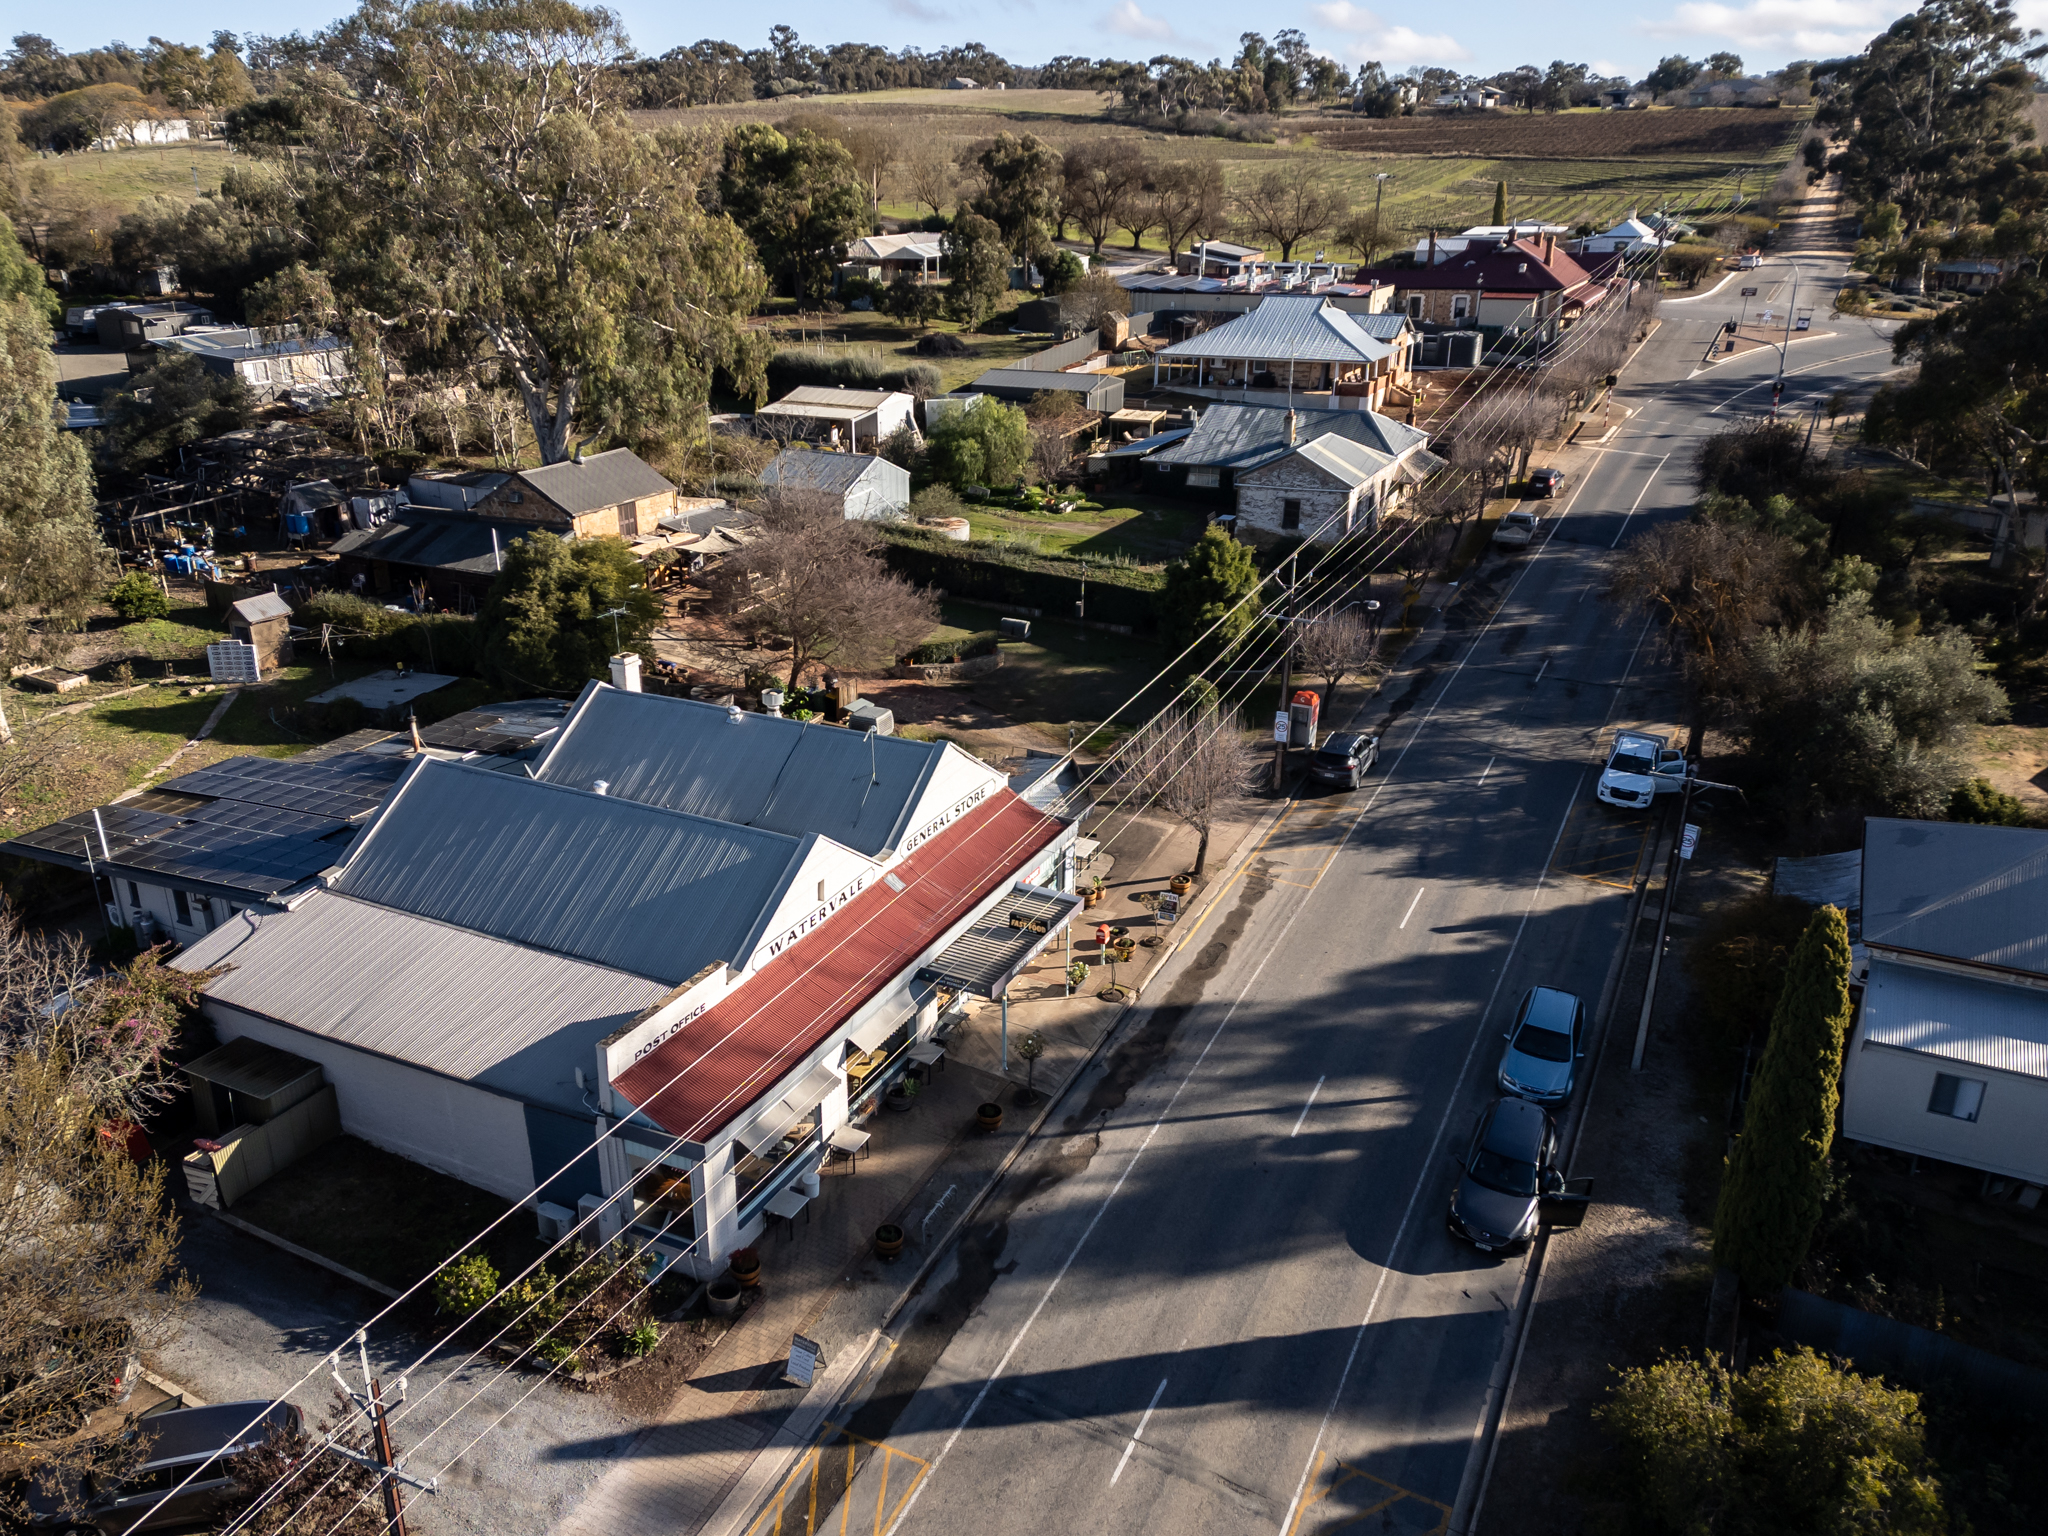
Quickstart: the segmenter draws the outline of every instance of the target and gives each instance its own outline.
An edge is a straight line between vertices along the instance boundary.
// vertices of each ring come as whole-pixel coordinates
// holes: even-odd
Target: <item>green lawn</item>
[[[85,209],[103,206],[125,214],[149,196],[163,196],[186,202],[219,187],[230,156],[225,145],[213,142],[67,154],[29,161],[30,173],[47,172],[50,200],[58,206]]]
[[[1160,565],[1179,557],[1200,535],[1208,517],[1205,510],[1149,498],[1124,496],[1105,506],[1084,502],[1082,508],[1064,514],[996,504],[968,504],[966,511],[974,542],[1013,542],[1029,545],[1036,553],[1119,559],[1142,565]]]
[[[973,679],[966,689],[973,701],[1020,724],[1033,725],[1055,739],[1063,739],[1070,725],[1094,726],[1141,688],[1167,661],[1169,654],[1156,637],[1123,635],[1088,629],[1064,620],[1043,618],[1032,621],[1031,640],[1002,642],[1003,667]],[[990,609],[949,602],[943,605],[945,624],[970,631],[994,628],[998,616]],[[1147,707],[1118,717],[1126,726],[1152,712]]]

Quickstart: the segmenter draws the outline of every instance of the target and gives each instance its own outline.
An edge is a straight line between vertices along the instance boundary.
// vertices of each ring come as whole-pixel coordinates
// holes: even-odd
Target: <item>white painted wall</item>
[[[2048,1186],[2048,1081],[1865,1041],[1860,1019],[1845,1062],[1842,1116],[1844,1136]],[[1927,1108],[1939,1073],[1985,1083],[1978,1119],[1972,1122],[1932,1113]]]
[[[1007,784],[1007,779],[998,770],[949,742],[905,823],[907,829],[898,858]]]
[[[333,1040],[256,1017],[209,998],[202,1005],[222,1042],[248,1037],[321,1064],[329,1082],[335,1085],[343,1130],[363,1140],[512,1200],[527,1200],[537,1185],[522,1103],[458,1081],[357,1050]]]
[[[799,866],[757,928],[749,936],[749,952],[739,968],[749,972],[768,962],[797,939],[818,926],[880,875],[880,865],[829,839],[813,834],[807,836]]]

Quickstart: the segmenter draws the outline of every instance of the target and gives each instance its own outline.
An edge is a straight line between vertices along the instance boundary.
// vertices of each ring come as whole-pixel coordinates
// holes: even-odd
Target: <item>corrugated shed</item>
[[[873,455],[823,452],[805,449],[787,449],[777,455],[760,473],[760,484],[786,490],[813,490],[842,495],[882,460]]]
[[[230,604],[231,613],[245,622],[253,624],[279,618],[289,619],[292,615],[292,608],[282,597],[273,592],[238,600]]]
[[[1011,884],[1019,871],[1059,836],[1062,826],[1003,790],[922,847],[853,899],[831,922],[802,939],[616,1079],[615,1088],[669,1133],[702,1142],[745,1114],[872,997],[902,973],[988,895]]]
[[[531,1100],[581,1111],[573,1071],[591,1064],[594,1045],[666,994],[664,984],[321,890],[290,912],[240,914],[178,955],[173,965],[188,972],[227,967],[205,990],[221,1003],[369,1052]]]
[[[1393,349],[1361,328],[1351,314],[1334,306],[1320,295],[1283,295],[1266,296],[1253,311],[1162,350],[1156,356],[1172,359],[1192,359],[1326,362],[1366,364],[1390,358]]]
[[[500,558],[518,538],[544,536],[533,524],[481,519],[472,514],[440,514],[415,508],[399,511],[382,524],[368,530],[351,530],[331,546],[331,552],[400,564],[486,575],[495,574]],[[493,531],[498,535],[494,549]]]
[[[629,449],[620,448],[585,457],[580,463],[573,460],[519,472],[520,479],[573,516],[607,508],[626,502],[675,491],[675,487]]]
[[[2039,975],[2048,975],[2048,831],[1872,817],[1865,822],[1862,894],[1862,933],[1865,944],[1909,950]]]
[[[744,942],[792,874],[803,852],[794,837],[456,763],[420,758],[358,842],[331,887],[347,895],[485,934],[675,984],[709,963],[741,961]]]
[[[1925,967],[1872,960],[1863,1001],[1862,1028],[1864,1041],[2002,1071],[2048,1080],[2048,991],[2033,987],[1972,978]]]
[[[943,758],[945,745],[747,713],[735,724],[723,707],[655,694],[633,694],[593,683],[535,773],[544,782],[584,787],[604,778],[613,797],[791,835],[818,834],[871,857],[894,846],[908,830],[907,819]]]
[[[878,410],[900,392],[859,390],[826,386],[800,386],[761,410],[758,414],[774,416],[791,416],[809,419],[849,419]]]

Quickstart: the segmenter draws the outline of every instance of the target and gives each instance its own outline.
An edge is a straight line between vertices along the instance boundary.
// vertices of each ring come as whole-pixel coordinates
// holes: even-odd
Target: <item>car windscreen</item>
[[[1520,1054],[1542,1061],[1563,1062],[1571,1058],[1571,1045],[1569,1036],[1561,1032],[1532,1025],[1525,1025],[1516,1035],[1513,1041],[1513,1049]]]
[[[1518,1196],[1534,1196],[1537,1192],[1537,1170],[1535,1165],[1482,1147],[1474,1156],[1467,1173],[1475,1182],[1501,1193]]]
[[[1609,771],[1637,775],[1648,775],[1653,772],[1654,764],[1650,758],[1632,753],[1618,753],[1610,760]]]

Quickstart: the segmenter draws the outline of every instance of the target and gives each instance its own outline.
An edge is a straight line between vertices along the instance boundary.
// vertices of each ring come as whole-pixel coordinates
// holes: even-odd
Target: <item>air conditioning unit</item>
[[[558,1204],[547,1202],[539,1202],[536,1207],[539,1239],[545,1243],[552,1244],[563,1241],[568,1235],[576,1220],[576,1213]]]

